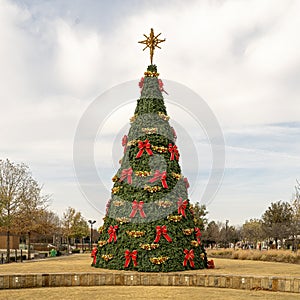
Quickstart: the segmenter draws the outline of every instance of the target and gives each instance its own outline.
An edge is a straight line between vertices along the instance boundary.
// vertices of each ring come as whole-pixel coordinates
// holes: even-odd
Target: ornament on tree
[[[129,217],[132,218],[134,218],[138,210],[139,212],[139,213],[142,218],[146,218],[146,215],[143,209],[144,202],[143,201],[139,201],[139,202],[136,200],[135,199],[132,203],[132,211]]]
[[[156,170],[154,174],[153,178],[152,178],[148,181],[151,183],[153,183],[158,180],[162,180],[161,181],[163,188],[167,189],[168,187],[166,180],[167,175],[166,171],[161,172],[158,170]]]
[[[201,239],[202,234],[199,228],[197,227],[195,227],[195,235],[198,243],[200,244],[201,242],[200,237]]]
[[[176,142],[177,139],[177,135],[175,130],[172,126],[171,128],[171,132],[172,130],[173,137]]]
[[[141,79],[139,83],[140,91],[141,92],[142,92],[144,83],[144,77],[141,77]]]
[[[160,91],[166,93],[167,95],[169,94],[165,91],[163,85],[164,87],[164,85],[161,79],[158,79],[158,82]]]
[[[186,200],[182,201],[184,200],[180,197],[177,203],[178,205],[178,214],[184,216],[182,217],[186,217],[186,215],[185,211],[188,204],[188,201]]]
[[[188,179],[185,177],[184,179],[185,187],[188,189],[190,187]]]
[[[176,223],[181,221],[183,216],[181,215],[174,215],[176,216],[169,215],[167,218],[168,220]]]
[[[140,247],[144,250],[150,250],[157,249],[159,246],[159,244],[156,244],[152,243],[150,244],[140,244]]]
[[[151,145],[148,139],[144,140],[146,141],[139,141],[138,144],[139,151],[136,156],[136,158],[141,158],[142,154],[143,154],[144,150],[148,153],[148,155],[152,156],[153,154],[153,153],[151,149]]]
[[[126,234],[131,237],[137,238],[141,237],[145,235],[145,231],[137,231],[135,230],[129,231],[130,230],[126,231]]]
[[[112,200],[110,198],[106,205],[106,215],[108,215],[108,213],[111,203]]]
[[[137,262],[137,256],[138,252],[137,250],[133,250],[131,253],[130,250],[127,249],[125,252],[125,262],[124,267],[127,268],[128,268],[129,265],[131,260],[133,261],[134,267],[137,267],[138,263]]]
[[[123,169],[121,175],[121,176],[119,180],[121,182],[126,178],[127,178],[127,182],[128,184],[132,184],[132,175],[133,171],[132,168],[127,168],[129,169]]]
[[[114,242],[117,242],[117,237],[116,233],[118,229],[118,225],[113,226],[111,225],[108,230],[109,237],[108,242],[109,243],[111,243],[114,239]]]
[[[175,157],[178,162],[179,158],[179,153],[176,145],[172,145],[170,142],[168,149],[169,152],[171,153],[170,160],[174,160]]]
[[[95,266],[97,257],[97,253],[98,251],[97,247],[94,247],[91,253],[91,256],[93,259],[92,265]]]
[[[112,259],[113,257],[113,255],[111,254],[104,254],[100,256],[102,257],[101,258],[106,261],[108,261]]]
[[[172,238],[169,236],[167,232],[168,232],[166,225],[162,225],[164,226],[156,226],[156,239],[155,237],[154,243],[158,243],[160,241],[161,235],[169,242],[172,242]]]
[[[194,250],[192,249],[190,250],[186,249],[184,250],[185,258],[184,256],[183,266],[186,267],[188,262],[189,262],[190,266],[190,267],[194,268],[195,267],[194,260],[195,256],[194,254]]]
[[[124,154],[126,151],[127,147],[128,139],[127,135],[124,135],[122,139],[122,145],[124,148]]]

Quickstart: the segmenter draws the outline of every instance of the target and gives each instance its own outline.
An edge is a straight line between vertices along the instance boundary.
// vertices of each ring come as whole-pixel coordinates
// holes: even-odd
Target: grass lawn
[[[256,291],[225,289],[196,287],[172,287],[142,286],[101,286],[97,287],[72,287],[50,288],[43,288],[12,290],[0,290],[0,299],[28,299],[32,300],[39,299],[74,299],[78,300],[83,299],[116,299],[120,300],[125,299],[153,299],[157,300],[164,299],[187,299],[232,300],[257,299],[258,300],[292,300],[300,299],[298,294],[263,291]],[[0,265],[0,274],[48,273],[68,272],[72,273],[91,272],[115,272],[113,271],[93,268],[90,266],[91,260],[89,254],[76,254],[66,257],[51,258],[43,260],[20,263],[15,263]],[[254,261],[223,259],[218,258],[215,259],[216,269],[208,270],[186,271],[188,273],[197,272],[205,274],[232,274],[255,275],[287,276],[300,277],[300,266],[295,264]]]
[[[115,299],[121,300],[126,299],[136,300],[143,299],[150,299],[160,300],[168,299],[177,300],[187,299],[191,300],[196,299],[223,300],[243,300],[247,299],[264,300],[295,300],[299,299],[299,294],[293,294],[273,292],[257,291],[246,291],[227,289],[208,288],[198,287],[161,287],[127,286],[119,287],[115,286],[102,286],[100,287],[77,287],[55,288],[41,288],[33,289],[11,290],[0,290],[0,299],[20,299],[25,300],[56,299],[62,299],[66,300],[70,299],[83,300],[91,299],[95,300],[100,299],[110,300]]]
[[[91,272],[115,272],[110,270],[94,268],[90,266],[92,260],[89,254],[75,254],[73,255],[28,262],[19,263],[15,263],[0,265],[0,274],[44,273],[51,273],[68,272],[72,273]],[[260,275],[283,276],[287,276],[300,277],[300,268],[299,264],[294,264],[270,262],[243,260],[237,260],[216,258],[215,261],[216,268],[208,270],[186,271],[187,273],[191,273],[195,272],[205,274],[223,274]]]

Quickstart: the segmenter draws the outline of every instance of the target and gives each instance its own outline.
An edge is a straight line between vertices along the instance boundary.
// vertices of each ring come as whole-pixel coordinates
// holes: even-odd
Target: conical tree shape
[[[206,254],[200,240],[201,232],[194,224],[192,206],[189,201],[187,192],[188,184],[187,179],[182,176],[179,164],[179,152],[176,145],[176,135],[174,129],[170,126],[162,94],[162,81],[158,79],[158,73],[155,65],[150,65],[140,83],[141,91],[141,96],[138,100],[134,116],[131,119],[131,126],[128,135],[123,137],[124,155],[121,161],[121,167],[113,178],[112,196],[107,205],[107,210],[103,226],[99,229],[100,235],[95,266],[100,268],[134,270],[146,272],[160,272],[181,271],[189,269],[201,269],[207,267],[207,261]]]

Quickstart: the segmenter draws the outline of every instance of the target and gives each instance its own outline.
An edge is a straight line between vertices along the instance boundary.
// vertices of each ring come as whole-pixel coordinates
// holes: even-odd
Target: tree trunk
[[[31,258],[30,243],[30,232],[28,232],[28,258],[26,259],[30,260]]]
[[[6,262],[9,263],[10,261],[10,231],[7,231],[7,238],[6,247],[7,245],[6,250]]]
[[[69,251],[70,243],[69,237],[67,237],[67,255],[69,255]]]
[[[275,238],[275,247],[277,251],[278,248],[278,238]]]

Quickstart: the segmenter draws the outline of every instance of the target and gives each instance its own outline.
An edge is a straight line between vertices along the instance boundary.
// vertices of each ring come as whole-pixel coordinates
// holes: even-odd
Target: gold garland
[[[166,153],[168,152],[168,148],[163,146],[159,146],[151,145],[151,149],[159,153]],[[128,142],[127,145],[128,146],[133,146],[137,144],[137,143],[141,141],[142,140],[132,140]]]
[[[191,243],[192,246],[197,247],[199,246],[199,244],[196,240],[192,240]]]
[[[172,202],[167,200],[160,200],[154,203],[160,207],[165,208],[171,207],[172,206]]]
[[[166,115],[162,112],[158,112],[159,117],[164,120],[167,121],[169,121],[170,117]]]
[[[107,241],[105,240],[99,240],[98,243],[99,247],[102,247],[107,244]]]
[[[180,180],[182,176],[183,175],[173,172],[172,171],[172,175],[175,179]]]
[[[155,263],[153,264],[158,264],[158,265],[163,263],[167,261],[169,258],[170,257],[164,256],[158,256],[160,257],[155,257],[149,258],[150,262]]]
[[[134,140],[136,139],[129,141],[127,144],[127,146],[133,146],[139,142],[139,140]]]
[[[144,185],[144,190],[149,191],[147,192],[153,193],[158,191],[161,190],[161,187],[157,186],[153,186],[153,187],[146,185],[145,187]]]
[[[165,121],[169,121],[170,117],[162,112],[158,112],[158,116]],[[138,114],[134,114],[130,119],[130,123],[133,123],[135,120],[136,122],[136,120],[138,116]],[[158,74],[157,72],[156,74]]]
[[[112,259],[113,257],[113,255],[111,254],[104,254],[100,257],[106,261],[108,261]]]
[[[127,235],[132,236],[130,237],[135,237],[135,238],[144,236],[145,234],[145,232],[143,231],[138,231],[132,230],[134,231],[126,231]]]
[[[189,229],[184,229],[182,230],[185,235],[190,235],[194,232],[194,228],[187,228]]]
[[[112,179],[113,182],[117,182],[119,179],[119,178],[116,174]]]
[[[154,243],[150,244],[140,244],[140,248],[141,248],[145,250],[150,250],[157,249],[159,246],[159,244],[155,244]]]
[[[151,145],[151,148],[156,151],[160,153],[164,153],[168,152],[168,148],[161,146],[155,146]]]
[[[166,218],[170,221],[177,222],[181,221],[182,217],[182,215],[177,215],[173,216],[169,216]]]
[[[130,119],[130,123],[133,123],[136,119],[138,115],[136,114],[134,114]]]
[[[117,207],[123,206],[125,203],[125,201],[119,200],[115,200],[114,202],[113,200],[113,205]]]
[[[147,134],[156,134],[158,132],[158,128],[142,128],[142,131]]]
[[[120,190],[122,187],[123,186],[116,186],[118,187],[114,187],[113,186],[112,191],[113,194],[117,194]]]
[[[150,176],[151,172],[147,171],[135,171],[135,175],[139,177],[145,177]]]
[[[101,235],[102,234],[104,230],[104,226],[100,226],[98,229],[98,231]]]
[[[150,71],[146,71],[145,73],[144,71],[144,75],[147,77],[158,77],[159,75],[159,73]]]
[[[116,221],[120,223],[121,224],[129,223],[131,220],[129,218],[123,217],[119,217],[115,219],[117,220]]]

